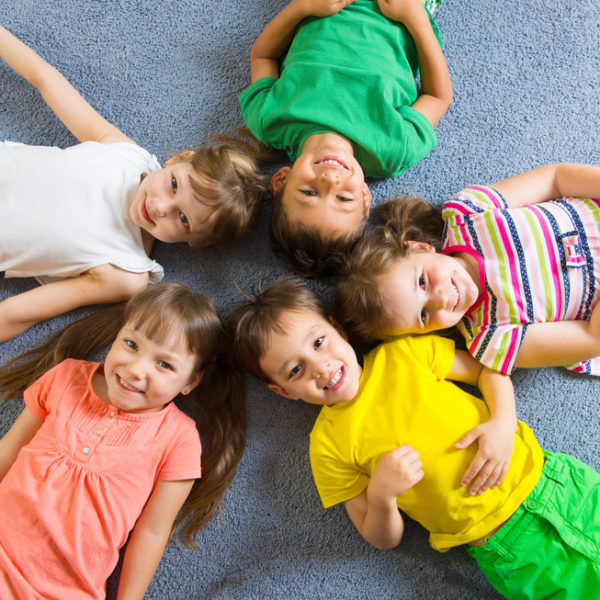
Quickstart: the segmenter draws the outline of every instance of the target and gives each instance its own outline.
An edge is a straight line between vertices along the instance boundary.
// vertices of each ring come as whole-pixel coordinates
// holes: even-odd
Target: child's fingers
[[[479,426],[477,426],[466,434],[455,444],[455,448],[459,449],[463,449],[467,447],[477,440],[481,436],[481,432]]]
[[[461,480],[461,485],[466,486],[479,474],[488,460],[484,458],[478,453],[474,458],[463,476]]]
[[[469,490],[470,495],[482,494],[496,481],[500,473],[501,468],[501,464],[495,464],[490,461],[488,461],[485,466],[480,472],[475,479]]]

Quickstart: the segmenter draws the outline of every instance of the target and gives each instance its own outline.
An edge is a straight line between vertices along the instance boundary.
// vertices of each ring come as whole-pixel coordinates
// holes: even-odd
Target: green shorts
[[[534,489],[505,525],[481,547],[467,547],[467,551],[477,562],[483,573],[495,589],[508,599],[569,599],[578,600],[600,598],[600,473],[571,456],[545,451],[545,464],[540,478]]]

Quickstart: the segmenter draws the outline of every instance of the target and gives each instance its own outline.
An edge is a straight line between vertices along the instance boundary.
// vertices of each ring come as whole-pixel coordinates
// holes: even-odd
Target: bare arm
[[[451,81],[444,55],[430,22],[421,0],[378,0],[378,4],[383,14],[390,19],[400,22],[404,25],[412,37],[416,47],[420,72],[422,93],[412,105],[414,109],[420,112],[435,126],[450,105],[453,93]]]
[[[587,165],[563,163],[543,166],[491,185],[503,196],[510,207],[516,207],[525,206],[557,198],[568,197],[577,197],[600,198],[600,167]]]
[[[0,342],[10,339],[42,320],[48,319],[78,307],[94,304],[105,304],[128,300],[137,290],[147,286],[148,274],[127,272],[108,264],[97,267],[82,275],[43,285],[0,302]]]
[[[193,480],[181,481],[158,481],[149,499],[130,536],[124,558],[119,584],[117,600],[142,600],[160,561],[171,532],[172,526],[177,514],[188,496],[193,484]]]
[[[250,52],[251,76],[252,83],[263,77],[279,77],[279,61],[287,50],[301,21],[305,18],[311,16],[327,16],[335,14],[354,0],[294,0],[272,19],[256,40]]]
[[[515,366],[528,368],[535,367],[560,366],[586,360],[600,355],[600,303],[594,307],[590,321],[564,321],[541,323],[535,323],[528,326],[515,362]]]
[[[132,142],[127,136],[97,113],[60,72],[46,62],[31,49],[4,28],[0,26],[0,55],[12,69],[36,87],[48,105],[62,122],[79,141],[95,141],[105,143],[123,141]]]
[[[0,481],[2,481],[15,460],[19,451],[32,439],[43,423],[43,421],[32,414],[28,408],[24,408],[20,415],[9,430],[0,441]]]
[[[376,465],[366,490],[357,496],[345,502],[344,505],[351,520],[364,539],[377,548],[383,550],[392,548],[398,545],[402,538],[404,530],[404,522],[396,504],[396,498],[412,487],[423,478],[422,464],[419,458],[419,454],[408,445],[403,445],[387,453]]]
[[[481,391],[490,412],[490,419],[474,428],[455,444],[456,449],[464,449],[476,441],[478,445],[478,452],[461,480],[461,485],[466,486],[471,482],[470,495],[481,494],[490,487],[497,487],[503,480],[508,469],[512,452],[516,427],[516,411],[513,385],[509,376],[490,369],[482,365],[466,351],[457,350],[454,363],[448,378],[455,380],[477,385]]]

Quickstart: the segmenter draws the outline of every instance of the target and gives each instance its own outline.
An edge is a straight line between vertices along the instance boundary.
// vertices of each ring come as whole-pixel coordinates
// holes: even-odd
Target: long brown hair
[[[22,394],[26,387],[46,371],[66,358],[84,359],[101,350],[114,340],[118,332],[125,323],[141,330],[152,339],[159,342],[167,338],[175,326],[179,328],[189,350],[198,357],[197,368],[205,373],[196,391],[195,417],[202,441],[202,477],[196,481],[175,523],[187,545],[193,546],[196,532],[217,513],[226,490],[233,478],[245,447],[245,424],[242,375],[225,353],[228,346],[222,321],[214,304],[210,299],[179,283],[159,283],[137,293],[127,302],[111,306],[71,324],[45,344],[6,363],[0,370],[0,398]]]
[[[336,290],[335,315],[351,338],[360,343],[372,342],[378,339],[389,325],[389,315],[378,286],[377,277],[392,269],[394,265],[411,251],[407,241],[424,242],[432,246],[436,251],[440,251],[443,232],[443,223],[440,213],[426,201],[412,196],[388,201],[378,206],[373,212],[374,228],[368,236],[358,242],[350,256]]]

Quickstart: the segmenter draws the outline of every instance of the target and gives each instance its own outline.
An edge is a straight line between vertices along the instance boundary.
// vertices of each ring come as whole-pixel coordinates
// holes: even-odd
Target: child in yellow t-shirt
[[[398,508],[428,529],[432,546],[441,552],[464,543],[492,585],[507,598],[545,598],[562,591],[567,598],[593,597],[600,585],[600,474],[570,456],[542,451],[530,427],[516,419],[510,380],[488,382],[485,369],[465,351],[455,350],[453,341],[435,336],[404,337],[379,346],[366,355],[362,367],[347,340],[319,299],[297,280],[281,280],[234,310],[227,321],[235,337],[234,351],[241,366],[265,381],[271,390],[289,399],[299,399],[323,406],[311,434],[310,455],[314,478],[325,508],[341,502],[361,535],[377,548],[386,549],[400,544],[405,524]],[[447,378],[479,385],[488,405],[450,382]]]

